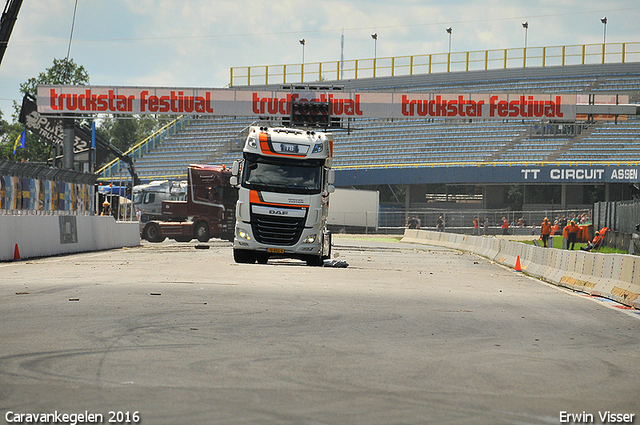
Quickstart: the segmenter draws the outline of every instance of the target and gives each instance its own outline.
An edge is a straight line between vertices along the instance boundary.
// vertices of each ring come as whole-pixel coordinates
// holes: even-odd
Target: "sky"
[[[230,67],[302,63],[302,47],[298,39],[305,38],[304,63],[340,60],[341,36],[344,32],[344,60],[448,52],[449,36],[445,29],[451,26],[451,52],[460,52],[524,47],[525,32],[522,23],[528,22],[527,47],[534,47],[602,43],[605,30],[600,18],[607,16],[606,43],[640,42],[640,2],[636,0],[365,0],[232,0],[78,0],[74,25],[72,25],[76,0],[24,0],[0,68],[0,109],[5,119],[10,121],[14,101],[20,101],[19,85],[53,65],[53,58],[69,57],[88,71],[91,85],[221,88],[230,83]],[[378,33],[377,44],[370,36]]]

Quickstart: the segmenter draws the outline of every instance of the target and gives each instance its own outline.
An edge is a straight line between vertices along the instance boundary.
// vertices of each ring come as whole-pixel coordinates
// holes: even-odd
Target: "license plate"
[[[285,254],[285,250],[284,249],[276,248],[268,248],[267,251],[269,253]]]
[[[298,153],[299,151],[298,145],[296,145],[281,143],[280,145],[282,153],[283,152],[294,153]]]

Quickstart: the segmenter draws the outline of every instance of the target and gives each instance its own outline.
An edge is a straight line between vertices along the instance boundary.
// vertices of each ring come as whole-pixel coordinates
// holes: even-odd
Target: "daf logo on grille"
[[[305,209],[294,209],[278,208],[274,206],[268,206],[252,205],[251,210],[253,214],[257,214],[273,216],[277,216],[291,218],[305,218],[307,210]]]

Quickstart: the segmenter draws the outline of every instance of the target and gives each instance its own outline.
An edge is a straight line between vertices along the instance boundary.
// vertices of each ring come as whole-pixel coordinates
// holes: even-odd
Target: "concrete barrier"
[[[544,248],[493,237],[473,236],[421,230],[406,230],[402,241],[437,245],[476,253],[513,269],[519,255],[522,272],[560,286],[613,300],[640,310],[640,257],[623,254],[606,254],[578,251],[561,250]]]
[[[1,215],[0,220],[0,261],[14,260],[15,246],[17,245],[21,259],[56,255],[70,253],[136,246],[140,246],[139,226],[138,222],[116,222],[114,218],[109,216],[59,215]]]

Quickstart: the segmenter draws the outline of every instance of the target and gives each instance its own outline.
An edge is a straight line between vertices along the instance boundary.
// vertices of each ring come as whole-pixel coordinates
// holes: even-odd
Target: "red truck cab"
[[[224,166],[210,165],[188,165],[188,185],[186,201],[162,201],[162,207],[163,221],[152,221],[146,224],[142,233],[143,238],[151,242],[160,242],[167,237],[181,242],[185,242],[195,238],[202,242],[206,242],[212,237],[233,240],[235,220],[235,205],[238,197],[237,190],[228,183],[232,172]]]

